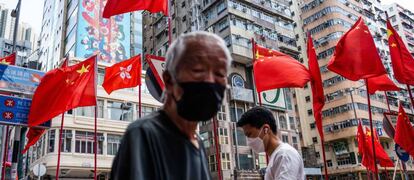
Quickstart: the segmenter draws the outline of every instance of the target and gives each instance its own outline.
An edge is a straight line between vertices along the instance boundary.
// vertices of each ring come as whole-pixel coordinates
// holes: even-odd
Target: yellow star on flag
[[[81,75],[84,73],[89,72],[88,68],[90,67],[89,64],[86,68],[83,64],[82,67],[82,68],[76,71]]]
[[[259,54],[259,51],[256,51],[256,59],[263,57],[265,56]]]
[[[393,32],[389,29],[387,29],[387,35],[388,39],[392,34],[393,36]]]
[[[391,46],[392,47],[396,47],[397,46],[396,43],[392,43]]]
[[[1,60],[3,61],[0,61],[1,64],[5,64],[9,65],[11,63],[9,62],[8,62],[4,59]]]

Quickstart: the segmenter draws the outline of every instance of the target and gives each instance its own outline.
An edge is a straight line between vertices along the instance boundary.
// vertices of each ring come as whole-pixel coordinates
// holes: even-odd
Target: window
[[[279,120],[280,128],[283,129],[287,129],[288,128],[287,124],[287,120],[286,120],[285,116],[279,116]]]
[[[209,167],[209,168],[211,172],[215,172],[217,169],[217,164],[216,160],[215,155],[210,155],[208,159]]]
[[[149,115],[153,112],[156,111],[156,108],[154,107],[145,106],[141,106],[141,117],[143,117]],[[139,114],[139,105],[135,106],[137,107],[137,114]]]
[[[292,143],[293,147],[297,150],[299,150],[298,143],[298,138],[296,136],[292,136]]]
[[[95,115],[95,107],[93,106],[88,106],[86,107],[82,107],[76,108],[77,114],[77,115],[81,116],[90,117],[94,117]],[[98,100],[97,103],[98,107],[97,111],[98,109],[97,117],[99,118],[103,118],[103,104],[104,104],[103,100]]]
[[[239,158],[240,168],[242,170],[248,170],[253,169],[253,159],[251,154],[239,154]]]
[[[328,167],[332,167],[333,165],[332,160],[327,160],[327,165]]]
[[[132,121],[133,116],[132,109],[133,105],[132,103],[118,102],[112,101],[108,101],[107,110],[109,119],[113,120],[128,121]]]
[[[282,141],[285,143],[289,143],[289,140],[287,139],[289,139],[288,136],[289,135],[282,135]]]
[[[222,170],[229,170],[231,169],[230,165],[231,167],[230,163],[231,165],[230,157],[229,153],[221,153],[221,166]]]
[[[217,129],[219,130],[219,143],[222,144],[229,144],[229,139],[228,132],[227,128],[221,128]]]
[[[291,130],[295,130],[296,128],[296,126],[295,121],[293,117],[289,117],[290,128]]]
[[[62,141],[61,148],[61,152],[71,152],[72,138],[72,130],[63,130],[62,135]]]
[[[320,152],[316,152],[315,154],[316,158],[320,158]]]
[[[212,136],[212,132],[210,131],[206,132],[204,132],[200,134],[200,136],[202,140],[204,147],[204,148],[208,148],[212,146],[215,143],[211,140],[213,139]]]
[[[246,136],[245,136],[243,131],[239,129],[237,129],[237,139],[238,145],[243,146],[247,146],[247,143]]]
[[[223,0],[222,2],[220,2],[217,6],[217,10],[218,14],[219,14],[225,10],[226,8],[227,10],[226,2],[225,4]]]
[[[116,155],[118,151],[118,147],[119,148],[122,136],[120,135],[112,135],[108,134],[107,137],[107,154],[110,155]]]
[[[310,108],[307,112],[309,116],[313,114],[312,108],[311,110]]]
[[[105,71],[104,69],[98,69],[98,76],[97,81],[98,85],[102,85],[103,84]]]
[[[244,112],[244,109],[242,108],[237,107],[236,109],[235,109],[234,105],[233,107],[230,107],[230,111],[231,121],[233,122],[237,122],[241,117]],[[237,115],[237,119],[236,117]]]
[[[76,130],[75,139],[75,152],[78,153],[83,153],[90,154],[94,153],[94,134],[93,132],[77,131]],[[104,137],[102,133],[98,133],[97,135],[98,145],[98,154],[103,154],[102,147],[103,149],[103,145]]]
[[[311,129],[315,129],[315,125],[316,127],[315,123],[311,123],[310,126]]]
[[[49,135],[48,142],[49,140],[48,147],[48,151],[46,152],[50,153],[54,152],[55,142],[55,130],[49,130],[48,135]]]
[[[226,121],[226,112],[225,105],[222,105],[217,114],[217,119],[222,121]]]
[[[217,28],[219,32],[220,32],[227,28],[228,26],[229,28],[229,23],[227,18],[224,18],[223,20],[217,23]]]
[[[306,102],[310,102],[311,100],[310,101],[310,96],[306,96],[305,98]]]
[[[313,137],[312,140],[313,143],[317,143],[318,142],[317,137]]]

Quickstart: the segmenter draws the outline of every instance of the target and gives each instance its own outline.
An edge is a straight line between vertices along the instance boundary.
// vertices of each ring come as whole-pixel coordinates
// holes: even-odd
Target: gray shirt
[[[138,120],[129,125],[124,135],[118,152],[115,158],[112,166],[111,177],[112,180],[140,180],[144,179],[159,180],[188,180],[192,179],[203,180],[207,180],[211,179],[206,159],[206,154],[202,143],[199,138],[199,143],[200,147],[196,148],[190,141],[173,123],[169,118],[164,111],[161,110],[139,120]]]

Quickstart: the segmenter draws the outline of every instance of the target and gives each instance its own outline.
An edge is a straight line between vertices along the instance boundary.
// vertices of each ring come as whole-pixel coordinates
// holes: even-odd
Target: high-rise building
[[[98,63],[98,88],[97,92],[98,138],[98,170],[99,178],[108,179],[111,166],[118,149],[123,134],[128,124],[139,118],[138,105],[138,88],[131,88],[115,91],[109,96],[101,86],[104,76],[104,68],[138,54],[142,52],[142,29],[141,25],[142,21],[141,12],[128,13],[116,16],[109,19],[103,19],[101,15],[106,1],[72,0],[65,1],[45,0],[44,4],[43,23],[40,41],[40,62],[43,70],[49,70],[60,65],[64,56],[69,56],[71,63],[76,63],[97,53]],[[65,115],[63,136],[62,136],[60,177],[72,179],[85,179],[93,177],[94,160],[93,147],[94,117],[94,107],[83,107],[68,111]],[[52,126],[48,131],[29,152],[30,167],[40,163],[45,164],[47,168],[46,176],[51,179],[55,177],[61,116],[52,119]],[[142,76],[142,116],[147,115],[159,108],[161,104],[152,97],[145,85],[145,80]]]
[[[304,0],[299,2],[301,18],[300,25],[303,31],[301,40],[305,38],[304,33],[309,32],[313,37],[323,82],[326,104],[322,112],[323,116],[323,125],[325,136],[325,146],[327,162],[327,167],[323,167],[321,143],[316,127],[312,112],[311,92],[309,88],[297,89],[297,100],[300,105],[299,112],[301,123],[301,138],[303,155],[305,160],[305,166],[327,168],[331,179],[359,179],[366,178],[367,174],[366,169],[361,164],[361,157],[358,153],[358,145],[356,139],[358,120],[362,121],[363,125],[369,126],[368,114],[367,95],[364,81],[353,81],[347,80],[343,77],[328,70],[326,66],[334,52],[336,44],[341,36],[355,23],[360,15],[369,28],[383,63],[392,79],[393,74],[389,55],[384,9],[379,0]],[[383,113],[388,112],[386,95],[382,92],[378,92],[374,95],[371,95],[373,124],[376,129],[383,147],[388,154],[395,162],[398,158],[395,153],[393,140],[386,135],[382,128]],[[406,87],[401,85],[401,92],[387,92],[388,99],[392,111],[398,111],[398,100],[402,101],[407,112],[411,112]],[[306,48],[302,52],[302,57],[307,65]],[[412,179],[412,166],[408,165],[409,175]],[[381,177],[385,177],[384,168],[380,167]],[[303,40],[303,47],[307,46]]]
[[[232,55],[233,61],[228,78],[228,82],[231,87],[226,97],[223,105],[216,118],[218,122],[217,132],[219,141],[219,155],[215,151],[213,122],[209,121],[201,123],[199,128],[208,156],[208,163],[214,179],[218,177],[218,164],[216,160],[217,155],[221,158],[221,174],[224,179],[232,179],[235,175],[241,177],[260,177],[257,170],[266,167],[266,159],[264,154],[255,154],[247,145],[246,137],[240,129],[235,128],[235,123],[245,111],[258,104],[258,99],[252,79],[252,37],[259,45],[278,50],[298,59],[300,52],[297,46],[294,30],[295,25],[294,20],[298,14],[293,11],[292,1],[286,0],[256,0],[252,1],[218,0],[189,1],[183,0],[173,0],[170,4],[172,40],[183,33],[199,30],[215,33],[224,39]],[[294,91],[290,89],[276,89],[262,93],[263,105],[271,109],[277,122],[279,136],[282,141],[291,144],[300,152],[300,146],[298,128],[299,120],[296,114],[297,108],[294,104]],[[164,56],[168,47],[168,19],[160,14],[145,14],[143,21],[144,31],[144,53]]]
[[[414,13],[396,3],[395,3],[385,7],[385,9],[388,13],[391,23],[396,31],[397,31],[403,40],[406,46],[412,55],[414,56]]]

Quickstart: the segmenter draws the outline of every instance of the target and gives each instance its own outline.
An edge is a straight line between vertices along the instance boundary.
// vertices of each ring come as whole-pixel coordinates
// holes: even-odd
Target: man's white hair
[[[227,60],[227,72],[229,72],[230,67],[232,59],[232,58],[224,40],[222,38],[215,34],[204,31],[194,31],[196,32],[192,32],[180,35],[170,46],[167,51],[166,56],[166,69],[175,80],[177,73],[177,71],[178,67],[177,67],[182,58],[181,58],[187,47],[187,42],[188,40],[199,39],[209,39],[216,40],[217,42],[218,47],[221,48],[224,53]]]

